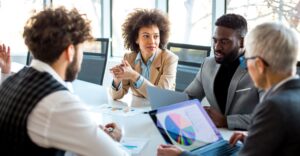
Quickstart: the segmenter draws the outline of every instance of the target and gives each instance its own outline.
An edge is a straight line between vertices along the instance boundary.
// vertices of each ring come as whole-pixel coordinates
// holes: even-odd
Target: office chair
[[[296,72],[299,76],[300,74],[300,61],[298,61],[297,64],[297,72]]]
[[[33,58],[32,54],[28,51],[26,61],[26,65],[29,66]]]
[[[110,41],[108,38],[96,38],[96,39],[88,44],[88,46],[85,46],[84,50],[82,63],[80,72],[79,73],[77,79],[97,84],[102,85],[106,67],[107,61],[108,52]],[[29,51],[27,55],[26,65],[30,65],[31,62],[33,58],[32,54]]]
[[[77,79],[97,84],[102,85],[105,72],[105,70],[107,62],[108,52],[110,41],[108,38],[98,38],[96,39],[88,45],[90,46],[85,47],[83,55],[83,59],[80,72],[79,73]]]
[[[175,90],[178,91],[184,91],[185,88],[192,82],[204,61],[204,59],[210,55],[211,47],[207,46],[194,45],[188,44],[175,43],[169,42],[167,46],[167,50],[168,49],[176,54],[179,58],[177,69],[176,80],[176,86]]]

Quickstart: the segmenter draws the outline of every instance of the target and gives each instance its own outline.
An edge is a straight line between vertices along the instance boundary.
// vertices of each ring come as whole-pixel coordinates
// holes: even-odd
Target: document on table
[[[102,105],[91,107],[90,108],[91,111],[95,112],[99,112],[108,114],[112,115],[129,116],[138,115],[136,114],[141,114],[145,111],[144,109],[140,109],[126,106],[113,106],[109,104],[102,104]]]
[[[144,138],[136,138],[124,137],[120,142],[122,146],[126,151],[130,152],[132,156],[139,155],[147,143],[148,141],[148,139]]]

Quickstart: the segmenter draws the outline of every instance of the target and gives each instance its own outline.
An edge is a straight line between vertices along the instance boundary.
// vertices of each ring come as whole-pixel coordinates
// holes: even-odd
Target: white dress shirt
[[[9,74],[1,73],[1,77],[0,84],[2,84],[2,82],[8,78],[11,74]]]
[[[65,90],[52,93],[44,98],[38,103],[29,116],[27,128],[29,136],[33,142],[42,147],[49,148],[51,147],[60,149],[81,155],[90,156],[127,156],[128,154],[121,148],[119,143],[116,142],[102,130],[99,127],[91,117],[83,102],[69,91]],[[66,83],[61,78],[49,65],[37,60],[33,60],[31,66],[38,71],[50,73],[55,79],[63,85],[68,88]]]

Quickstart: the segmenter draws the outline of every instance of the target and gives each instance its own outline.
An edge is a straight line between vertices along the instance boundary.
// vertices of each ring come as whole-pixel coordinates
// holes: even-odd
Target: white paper
[[[139,114],[143,114],[145,110],[144,109],[140,109],[126,106],[113,106],[109,104],[101,104],[103,105],[95,106],[89,109],[93,112],[99,112],[111,115],[130,116],[136,115]]]
[[[148,139],[134,138],[124,137],[120,142],[122,146],[126,151],[130,152],[132,156],[139,155],[147,143],[148,141]]]

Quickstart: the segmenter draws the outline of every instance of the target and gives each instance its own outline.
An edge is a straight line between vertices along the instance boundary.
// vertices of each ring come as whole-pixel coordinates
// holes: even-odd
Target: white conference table
[[[91,83],[80,80],[75,80],[72,84],[74,94],[78,95],[81,100],[85,103],[91,108],[91,114],[94,118],[97,123],[101,124],[105,124],[111,122],[116,122],[121,128],[123,132],[123,137],[136,138],[145,138],[149,140],[146,145],[141,152],[140,155],[147,156],[152,156],[156,155],[156,149],[159,144],[164,143],[163,139],[160,135],[158,131],[152,122],[148,114],[139,113],[135,115],[117,115],[105,113],[101,113],[96,109],[104,104],[115,107],[125,107],[129,106],[134,108],[137,111],[142,112],[149,111],[150,107],[148,101],[145,99],[133,96],[131,94],[127,94],[122,100],[116,101],[112,99],[109,93],[109,89],[105,87]],[[12,73],[16,73],[24,67],[24,65],[12,61]]]
[[[72,83],[74,94],[78,95],[83,102],[87,104],[87,106],[91,108],[91,114],[94,118],[99,124],[103,124],[111,122],[116,122],[121,128],[123,132],[123,137],[134,138],[149,139],[146,145],[140,153],[139,156],[156,156],[156,150],[159,144],[165,143],[162,137],[156,128],[149,115],[140,112],[150,111],[150,107],[149,102],[145,99],[134,96],[129,93],[120,100],[117,101],[112,99],[109,93],[109,88],[98,85],[80,80],[76,80]],[[113,107],[129,107],[133,108],[137,112],[135,115],[131,115],[111,113],[102,113],[97,109],[102,106],[107,105]],[[234,132],[226,129],[219,129],[224,139],[228,140],[233,133]],[[15,73],[24,67],[24,65],[18,63],[12,62],[12,72]]]
[[[149,115],[143,113],[139,113],[135,115],[126,115],[104,113],[100,113],[97,108],[104,104],[109,105],[113,107],[125,107],[129,106],[140,112],[146,111],[150,110],[149,102],[145,99],[133,96],[129,93],[122,99],[118,101],[113,100],[110,96],[108,88],[102,86],[79,80],[73,81],[74,94],[77,94],[90,108],[91,106],[92,113],[97,121],[98,122],[104,124],[110,122],[116,122],[120,126],[123,131],[123,137],[140,138],[144,139],[148,139],[148,142],[139,155],[144,156],[155,156],[158,145],[165,143],[162,137],[156,128]],[[233,132],[229,130],[225,129],[220,129],[222,135],[225,139],[229,139]],[[94,108],[96,111],[93,111]]]

